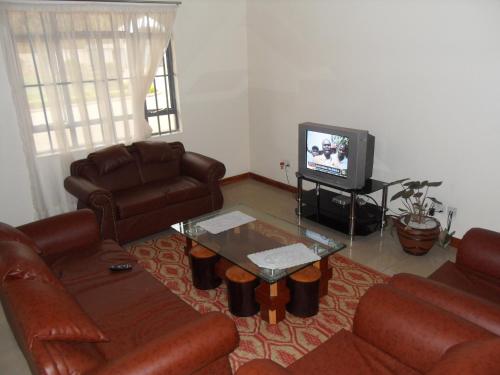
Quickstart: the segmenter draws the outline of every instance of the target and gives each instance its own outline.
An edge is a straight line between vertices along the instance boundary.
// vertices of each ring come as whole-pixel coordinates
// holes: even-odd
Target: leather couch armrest
[[[225,175],[226,170],[224,164],[216,160],[206,156],[192,152],[185,152],[182,157],[181,166],[182,170],[182,174],[196,178],[196,179],[209,185],[213,185]]]
[[[84,209],[62,214],[61,214],[20,226],[18,228],[33,240],[40,249],[43,255],[48,255],[87,247],[99,241],[100,239],[98,226],[95,215],[90,209]]]
[[[495,278],[500,279],[500,233],[480,228],[471,228],[462,239],[458,248],[456,261],[457,265],[461,265],[478,272],[483,273]]]
[[[489,301],[476,296],[451,287],[447,285],[415,275],[407,274],[398,274],[391,278],[389,282],[390,285],[413,295],[425,301],[441,308],[463,318],[500,336],[500,306]]]
[[[100,228],[101,235],[105,239],[112,239],[116,241],[119,241],[116,228],[116,208],[112,193],[107,190],[102,188],[83,178],[74,176],[70,176],[65,179],[64,184],[66,190],[71,194],[78,198],[78,200],[84,203],[84,207],[90,208],[95,212]]]
[[[357,336],[416,370],[424,373],[430,370],[450,347],[463,342],[485,338],[496,337],[492,333],[453,314],[388,285],[376,285],[368,290],[361,299],[354,318],[353,331]]]
[[[236,375],[287,375],[291,374],[290,372],[281,366],[270,360],[266,359],[258,359],[247,362],[239,368],[235,374]]]
[[[82,201],[88,205],[91,205],[92,199],[95,195],[101,194],[106,196],[112,199],[112,195],[111,192],[96,185],[88,180],[81,177],[69,176],[64,181],[64,186],[67,191],[78,199]]]
[[[208,313],[198,319],[180,327],[174,331],[156,339],[117,359],[106,364],[92,375],[118,375],[122,374],[133,375],[145,374],[152,375],[160,375],[173,374],[177,375],[190,374],[199,370],[232,352],[238,345],[239,337],[233,321],[229,318],[220,313]]]

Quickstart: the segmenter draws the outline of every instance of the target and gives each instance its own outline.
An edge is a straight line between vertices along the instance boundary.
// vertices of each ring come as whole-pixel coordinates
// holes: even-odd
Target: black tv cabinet
[[[385,224],[385,214],[387,210],[387,202],[388,184],[378,180],[368,179],[364,187],[360,189],[346,189],[331,185],[319,182],[313,179],[308,178],[297,172],[297,199],[298,205],[296,211],[297,215],[319,223],[349,235],[352,241],[355,235],[366,235],[374,232],[380,229],[381,235]],[[361,205],[358,196],[363,195],[368,195],[382,189],[382,201],[380,205],[373,204],[365,200]],[[302,188],[303,180],[309,181],[316,184],[315,189],[306,191]],[[349,196],[343,195],[330,190],[322,189],[321,186],[327,186],[335,190],[349,193]]]

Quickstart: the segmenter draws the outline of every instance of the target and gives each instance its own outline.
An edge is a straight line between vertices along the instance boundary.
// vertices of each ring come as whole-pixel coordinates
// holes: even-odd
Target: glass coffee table
[[[173,229],[186,237],[186,244],[185,251],[187,255],[195,242],[221,256],[217,269],[222,277],[229,266],[236,265],[258,277],[261,281],[255,291],[256,299],[260,306],[261,318],[274,325],[285,318],[285,306],[289,300],[289,291],[286,285],[286,277],[310,265],[310,263],[283,269],[272,269],[259,267],[249,259],[247,255],[298,243],[305,245],[321,259],[312,264],[321,271],[320,286],[320,298],[328,293],[328,281],[332,276],[332,271],[328,264],[328,257],[344,248],[345,245],[315,232],[252,208],[242,205],[238,205],[209,213],[199,217],[172,225]],[[257,219],[252,221],[221,232],[217,234],[213,234],[203,228],[199,224],[210,219],[232,212],[239,212]]]

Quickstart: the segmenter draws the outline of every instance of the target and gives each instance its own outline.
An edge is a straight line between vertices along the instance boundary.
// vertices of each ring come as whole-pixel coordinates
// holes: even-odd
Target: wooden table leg
[[[320,286],[319,295],[320,298],[328,294],[328,283],[331,278],[332,278],[333,274],[332,267],[329,266],[329,257],[324,257],[320,261],[313,263],[315,264],[313,265],[321,271]]]
[[[255,290],[256,294],[255,296],[256,300],[260,305],[260,310],[261,318],[270,324],[276,324],[285,318],[286,312],[285,306],[290,301],[290,292],[286,284],[286,278],[272,284],[262,281],[260,285]]]
[[[186,237],[185,236],[186,240],[186,245],[184,247],[184,254],[187,256],[189,256],[189,253],[191,249],[193,246],[193,242],[190,238]]]

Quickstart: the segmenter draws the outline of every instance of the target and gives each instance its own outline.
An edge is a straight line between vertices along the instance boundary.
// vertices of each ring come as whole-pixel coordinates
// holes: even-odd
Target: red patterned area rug
[[[386,281],[387,276],[350,260],[338,254],[330,257],[330,263],[333,268],[333,276],[329,283],[329,294],[321,299],[319,314],[310,318],[299,318],[287,313],[286,319],[276,325],[271,325],[261,320],[258,314],[252,317],[240,318],[231,315],[227,306],[226,288],[223,284],[216,289],[207,291],[198,290],[192,284],[188,257],[184,255],[183,249],[185,242],[184,237],[176,234],[167,237],[151,240],[130,246],[127,250],[135,255],[143,266],[183,300],[201,313],[220,311],[231,317],[235,321],[240,337],[240,345],[230,356],[231,365],[234,371],[249,360],[257,358],[268,358],[286,367],[319,345],[341,329],[350,329],[356,306],[360,298],[370,286]]]

